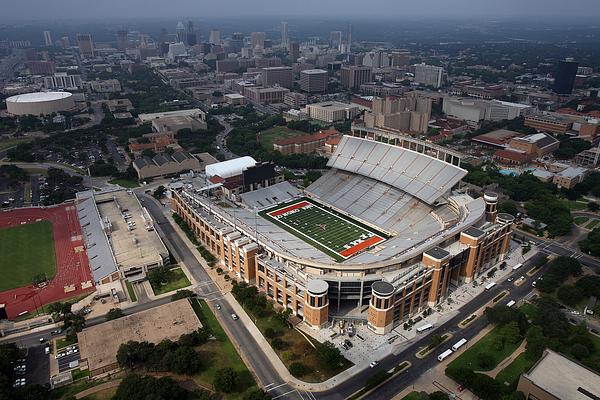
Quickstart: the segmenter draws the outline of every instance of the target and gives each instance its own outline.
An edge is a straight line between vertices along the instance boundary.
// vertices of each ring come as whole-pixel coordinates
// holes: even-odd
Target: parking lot
[[[31,384],[45,385],[49,384],[50,372],[50,367],[48,355],[45,354],[46,344],[40,344],[40,345],[29,348],[25,357],[18,360],[14,367],[14,374],[15,382],[13,382],[13,386],[23,386]]]
[[[58,351],[55,357],[59,357],[57,359],[59,371],[61,373],[76,367],[77,366],[70,367],[69,365],[74,362],[78,362],[80,359],[80,355],[79,350],[77,344],[74,344]]]

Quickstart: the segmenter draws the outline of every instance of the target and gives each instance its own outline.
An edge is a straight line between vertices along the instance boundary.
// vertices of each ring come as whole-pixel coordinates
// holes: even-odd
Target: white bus
[[[511,307],[515,305],[516,303],[516,301],[512,300],[510,301],[505,305],[510,308]]]
[[[441,362],[442,361],[452,354],[453,352],[452,350],[448,349],[438,356],[438,360]]]
[[[463,338],[453,345],[451,349],[455,352],[456,351],[466,343],[468,341],[464,338]]]
[[[417,333],[421,333],[431,329],[433,328],[433,325],[431,324],[427,324],[417,328],[416,331]]]
[[[517,270],[524,265],[521,263],[518,264],[514,266],[513,266],[512,270],[513,268],[513,271]]]
[[[490,283],[485,286],[485,290],[489,290],[495,286],[496,286],[496,283],[494,282],[492,282]]]

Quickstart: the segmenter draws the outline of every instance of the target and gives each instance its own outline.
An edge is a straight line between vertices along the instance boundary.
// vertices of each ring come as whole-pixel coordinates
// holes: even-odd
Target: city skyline
[[[535,0],[524,2],[513,0],[492,3],[473,0],[455,0],[451,9],[445,8],[446,2],[442,0],[426,0],[416,3],[403,1],[377,0],[371,2],[368,8],[361,7],[361,3],[357,0],[342,1],[336,0],[325,3],[314,0],[307,0],[301,3],[281,2],[273,0],[263,0],[251,2],[232,0],[208,5],[200,1],[188,0],[177,0],[167,3],[151,0],[147,1],[133,0],[122,2],[112,0],[96,3],[85,4],[71,0],[58,0],[50,3],[39,0],[12,1],[11,7],[4,7],[1,20],[35,20],[53,18],[63,19],[76,18],[96,19],[108,17],[118,18],[133,14],[139,18],[187,16],[185,17],[277,17],[290,18],[318,16],[325,17],[396,18],[428,17],[445,18],[468,18],[481,17],[498,18],[534,16],[546,18],[591,18],[600,14],[600,8],[596,0],[574,0],[566,7],[562,0]]]

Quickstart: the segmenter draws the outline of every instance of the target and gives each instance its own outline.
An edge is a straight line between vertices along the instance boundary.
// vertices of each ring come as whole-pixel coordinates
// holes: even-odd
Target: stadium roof
[[[371,140],[344,135],[327,165],[331,167],[351,172],[383,182],[410,194],[428,204],[432,204],[447,192],[467,174],[466,170],[433,157],[408,149]]]
[[[9,97],[5,100],[8,102],[17,103],[32,103],[50,101],[64,99],[73,95],[69,92],[37,92],[31,93],[21,94]]]
[[[222,178],[226,178],[238,175],[242,173],[246,168],[252,167],[256,165],[256,161],[252,157],[248,156],[242,157],[217,163],[206,166],[206,175],[208,179],[216,175],[220,176]]]

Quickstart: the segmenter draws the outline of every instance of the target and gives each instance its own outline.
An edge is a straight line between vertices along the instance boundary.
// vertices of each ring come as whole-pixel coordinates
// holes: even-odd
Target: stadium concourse
[[[81,228],[74,203],[69,203],[50,207],[16,209],[0,213],[0,229],[9,228],[46,220],[52,224],[52,228],[56,262],[56,274],[44,287],[37,287],[32,284],[0,292],[0,304],[4,304],[9,319],[13,319],[27,312],[33,312],[43,305],[93,291],[94,286],[88,258],[85,249]],[[4,265],[2,269],[5,274],[6,269]]]

